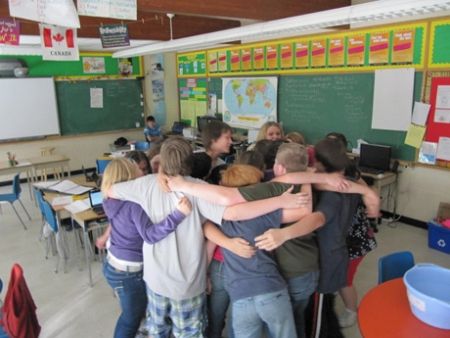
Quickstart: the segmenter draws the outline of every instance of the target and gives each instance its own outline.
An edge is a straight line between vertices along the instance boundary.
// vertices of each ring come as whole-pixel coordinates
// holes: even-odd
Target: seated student
[[[276,122],[272,121],[271,121],[264,123],[262,127],[261,127],[257,136],[256,141],[264,140],[269,140],[273,141],[282,140],[284,136],[283,130],[280,124]]]
[[[273,121],[269,121],[265,123],[264,123],[259,130],[258,134],[256,138],[256,142],[251,144],[250,145],[247,149],[248,150],[253,150],[255,146],[258,141],[266,140],[271,141],[278,141],[283,139],[284,137],[283,129],[279,123]]]
[[[283,207],[298,207],[300,200],[299,195],[285,194],[280,197],[226,207],[215,204],[190,196],[192,211],[173,233],[162,240],[152,245],[144,243],[143,247],[144,265],[144,279],[147,285],[148,306],[147,311],[147,322],[149,335],[155,337],[169,337],[171,333],[176,336],[185,336],[202,337],[205,326],[204,309],[206,282],[206,259],[202,225],[206,218],[220,225],[223,219],[233,220],[250,219]],[[126,199],[140,204],[152,221],[159,221],[169,212],[175,208],[179,197],[179,193],[167,192],[165,181],[167,176],[188,175],[190,171],[192,148],[188,141],[178,137],[166,139],[162,146],[160,168],[158,174],[144,176],[133,181],[124,182],[114,185],[108,193],[109,197]],[[201,183],[201,181],[186,177],[188,181]]]
[[[225,123],[221,121],[216,121],[214,120],[209,123],[203,128],[201,136],[206,155],[208,155],[211,159],[211,169],[221,164],[226,164],[220,157],[221,155],[230,153],[230,148],[232,144],[232,130],[230,126]]]
[[[126,158],[130,159],[131,160],[135,163],[136,163],[138,167],[142,174],[142,175],[146,175],[152,173],[152,172],[149,160],[147,156],[144,152],[135,150],[127,153]]]
[[[157,124],[155,118],[152,116],[148,116],[146,119],[146,126],[144,129],[144,135],[147,142],[154,142],[158,141],[162,139],[161,130],[160,126]]]
[[[292,309],[286,283],[278,270],[274,255],[264,251],[258,251],[250,258],[243,258],[234,254],[225,248],[223,252],[225,260],[225,286],[233,303],[232,308],[232,324],[235,337],[260,337],[265,324],[272,338],[291,338],[296,336]],[[247,221],[224,221],[219,231],[213,223],[207,222],[204,227],[205,234],[207,238],[220,245],[224,237],[220,230],[227,236],[239,237],[253,244],[254,238],[266,230],[272,228],[279,228],[282,222],[287,222],[296,220],[310,212],[310,208],[299,209],[295,214],[278,210]],[[221,181],[224,186],[241,186],[257,183],[262,179],[262,172],[253,166],[236,164],[229,167],[223,172]]]
[[[144,317],[147,304],[145,283],[142,278],[143,272],[143,262],[142,247],[144,240],[151,244],[158,242],[173,232],[191,210],[189,199],[182,197],[176,208],[157,224],[152,224],[142,208],[138,204],[108,198],[104,200],[103,205],[110,224],[110,233],[106,236],[110,238],[110,245],[108,249],[108,254],[103,267],[104,276],[119,298],[122,312],[117,321],[113,337],[120,338],[135,338],[141,321]],[[102,187],[103,194],[115,183],[131,180],[139,176],[139,170],[135,163],[123,158],[118,158],[111,161],[106,168],[103,176]]]

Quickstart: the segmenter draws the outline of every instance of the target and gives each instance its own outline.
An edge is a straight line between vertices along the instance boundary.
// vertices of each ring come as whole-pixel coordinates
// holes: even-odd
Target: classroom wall
[[[411,218],[423,221],[427,221],[436,216],[437,210],[440,202],[450,202],[450,195],[449,191],[450,183],[450,171],[443,169],[439,169],[417,166],[413,167],[401,168],[401,173],[399,177],[398,196],[398,205],[397,210],[398,214]]]

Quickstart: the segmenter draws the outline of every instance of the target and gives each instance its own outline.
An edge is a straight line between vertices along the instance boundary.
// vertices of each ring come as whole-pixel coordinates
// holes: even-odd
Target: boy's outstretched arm
[[[295,194],[291,194],[293,187],[290,187],[286,192],[279,196],[260,200],[237,204],[235,205],[226,207],[223,216],[223,220],[230,220],[234,221],[239,220],[248,220],[269,213],[278,209],[283,209],[298,208],[302,206],[304,202],[304,197],[302,193]]]
[[[325,223],[325,215],[321,212],[315,212],[306,216],[297,222],[291,225],[284,228],[276,229],[270,229],[263,234],[255,238],[256,244],[255,244],[258,249],[269,250],[273,250],[277,248],[287,241],[294,238],[306,235],[310,233],[320,227]]]
[[[288,173],[274,178],[272,181],[284,183],[295,184],[314,184],[319,183],[326,184],[333,187],[333,191],[344,191],[348,188],[349,182],[342,174],[336,173],[317,173],[309,171],[300,172]]]
[[[177,176],[173,177],[166,177],[168,186],[171,191],[176,191],[181,192],[207,200],[212,201],[217,204],[226,206],[233,205],[239,203],[245,202],[245,199],[242,197],[237,188],[233,188],[215,185],[204,183],[198,183],[185,180],[182,176]]]
[[[206,221],[203,226],[204,235],[208,240],[216,244],[225,249],[226,249],[243,258],[251,258],[255,253],[256,249],[249,244],[246,240],[238,237],[232,238],[227,237],[219,228],[210,221]]]

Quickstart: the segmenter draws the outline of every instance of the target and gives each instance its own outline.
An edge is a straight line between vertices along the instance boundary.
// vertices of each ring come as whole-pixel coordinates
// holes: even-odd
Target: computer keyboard
[[[383,174],[384,172],[383,170],[367,167],[362,167],[360,166],[359,168],[362,173],[372,174],[374,175]]]

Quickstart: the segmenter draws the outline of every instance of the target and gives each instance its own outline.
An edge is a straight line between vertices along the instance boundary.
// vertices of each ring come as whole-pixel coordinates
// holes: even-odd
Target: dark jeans
[[[115,327],[114,336],[116,338],[134,338],[138,330],[141,321],[145,316],[147,304],[146,286],[143,277],[143,271],[137,272],[123,272],[118,270],[111,266],[105,261],[103,268],[103,273],[108,283],[113,289],[119,299],[122,312],[119,317]]]

